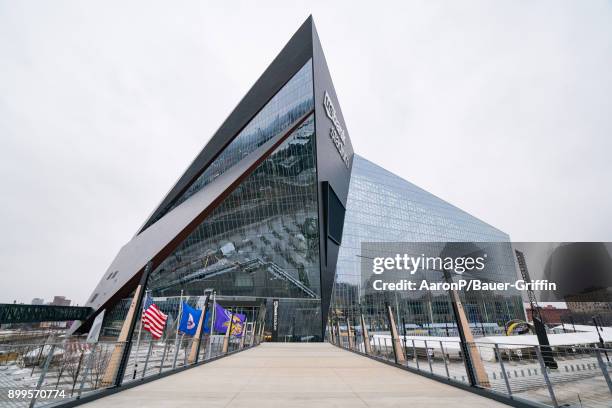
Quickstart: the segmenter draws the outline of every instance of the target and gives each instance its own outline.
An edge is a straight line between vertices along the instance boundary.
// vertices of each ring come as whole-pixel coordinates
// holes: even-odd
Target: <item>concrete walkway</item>
[[[449,408],[507,407],[494,401],[352,353],[337,348],[327,343],[298,344],[292,343],[265,343],[253,349],[111,395],[85,405],[91,407],[133,408],[138,407],[239,407],[243,408],[262,407],[439,407]]]

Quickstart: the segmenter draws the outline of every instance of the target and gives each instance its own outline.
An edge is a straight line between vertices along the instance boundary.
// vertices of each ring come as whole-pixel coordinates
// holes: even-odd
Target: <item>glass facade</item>
[[[181,298],[193,306],[201,304],[206,294],[214,291],[217,301],[237,312],[247,314],[249,321],[254,321],[257,309],[265,304],[266,332],[272,325],[272,299],[278,299],[280,312],[278,338],[310,341],[321,334],[319,239],[314,113],[303,117],[314,110],[311,59],[287,82],[236,136],[203,172],[155,221],[199,191],[270,139],[297,127],[232,191],[212,211],[150,274],[147,289],[161,310],[176,319]],[[124,299],[111,310],[105,324],[107,334],[115,333],[125,316],[130,299]]]
[[[308,61],[255,116],[193,183],[189,186],[185,192],[176,199],[154,219],[148,223],[147,227],[163,217],[167,213],[188,199],[253,151],[276,135],[288,129],[297,119],[313,109],[313,94],[312,62]]]
[[[338,260],[330,313],[331,319],[338,319],[341,325],[348,318],[352,324],[360,325],[358,318],[362,312],[373,329],[386,330],[385,302],[389,302],[397,313],[398,322],[402,317],[411,328],[421,327],[420,333],[427,334],[448,335],[447,327],[455,322],[448,292],[391,293],[387,292],[366,293],[361,286],[363,280],[360,260],[363,242],[475,242],[502,243],[495,246],[495,257],[487,266],[488,278],[494,281],[516,280],[516,271],[508,235],[359,156],[354,155],[342,242]],[[504,323],[513,318],[525,318],[520,294],[471,292],[467,295],[461,292],[467,317],[479,331],[486,326],[490,328]]]
[[[314,128],[314,115],[311,115],[226,198],[150,275],[148,287],[154,296],[178,296],[182,289],[187,296],[202,295],[206,290],[215,289],[216,295],[265,299],[272,298],[282,299],[284,313],[295,311],[297,332],[289,323],[282,335],[306,336],[320,333],[320,290],[319,249]]]
[[[316,298],[319,294],[319,268],[316,175],[314,149],[314,118],[312,114],[222,202],[178,247],[174,252],[161,263],[149,278],[149,287],[157,294],[165,296],[175,295],[185,288],[187,294],[202,294],[204,289],[213,288],[221,295],[235,295],[267,297]]]

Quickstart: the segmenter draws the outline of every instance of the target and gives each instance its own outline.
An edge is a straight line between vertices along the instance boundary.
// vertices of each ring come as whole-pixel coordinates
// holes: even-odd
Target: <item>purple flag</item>
[[[232,312],[225,309],[217,303],[215,306],[215,314],[216,314],[214,327],[215,331],[225,334],[230,323]],[[243,314],[235,313],[233,317],[233,322],[231,331],[230,336],[241,337],[243,333],[244,325],[247,317]]]

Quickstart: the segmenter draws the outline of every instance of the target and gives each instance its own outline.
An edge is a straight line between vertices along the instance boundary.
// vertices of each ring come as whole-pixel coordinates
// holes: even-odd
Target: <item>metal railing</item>
[[[40,407],[77,400],[94,393],[118,387],[114,374],[118,371],[111,366],[113,353],[124,351],[125,343],[113,341],[100,341],[96,343],[86,343],[84,338],[69,337],[65,339],[36,343],[0,344],[0,407]],[[259,344],[262,340],[257,334],[247,333],[243,338],[232,337],[227,340],[224,335],[206,335],[202,337],[197,358],[194,352],[198,349],[192,337],[178,336],[165,341],[148,339],[132,345],[123,378],[119,387],[166,374],[209,361]],[[227,349],[224,353],[224,344],[228,340]]]
[[[514,344],[500,344],[476,341],[467,349],[474,350],[481,362],[484,373],[476,387],[518,401],[556,407],[612,407],[612,348],[603,348],[591,345],[545,346],[521,344],[519,336]],[[398,362],[390,333],[371,333],[368,338],[370,353],[366,353],[366,346],[363,337],[359,331],[350,332],[351,340],[347,331],[340,329],[340,333],[334,335],[335,344],[343,348],[406,367],[414,371],[469,386],[469,378],[467,374],[463,350],[459,341],[419,336],[402,336],[398,339],[402,349],[404,360]]]

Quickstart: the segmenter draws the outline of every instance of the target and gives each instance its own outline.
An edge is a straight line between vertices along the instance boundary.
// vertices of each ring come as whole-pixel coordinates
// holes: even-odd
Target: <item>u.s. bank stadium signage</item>
[[[350,159],[345,148],[346,137],[345,132],[337,116],[335,108],[329,94],[325,90],[323,105],[325,109],[326,115],[331,121],[333,125],[330,129],[329,134],[340,156],[347,168],[350,168]]]

